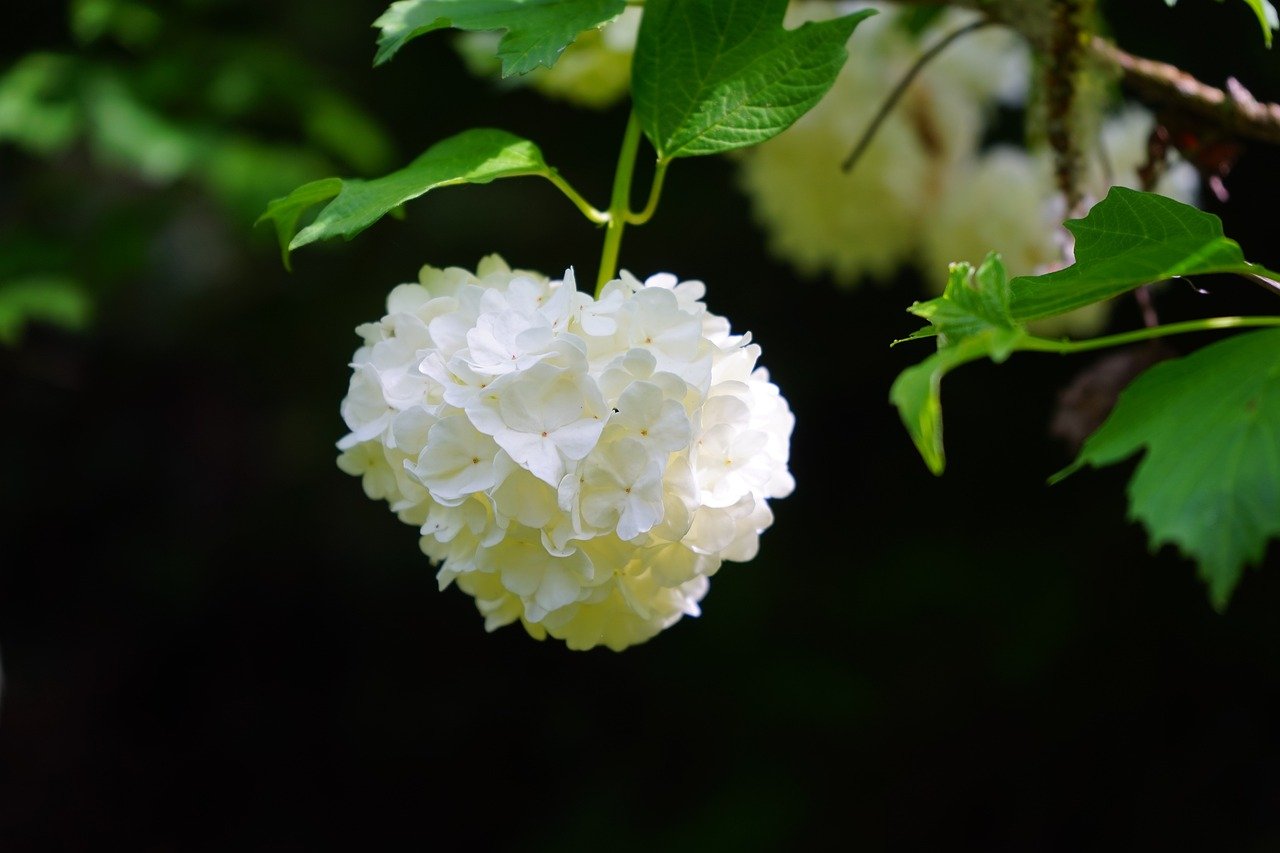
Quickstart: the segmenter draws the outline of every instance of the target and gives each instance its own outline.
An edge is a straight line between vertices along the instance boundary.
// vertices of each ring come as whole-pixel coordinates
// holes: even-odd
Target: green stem
[[[1269,327],[1280,326],[1280,317],[1272,316],[1245,317],[1235,316],[1202,319],[1146,328],[1125,333],[1078,341],[1055,341],[1042,338],[1030,337],[1019,343],[1017,349],[1064,354],[1072,354],[1132,343],[1166,336],[1196,332],[1245,327]]]
[[[608,215],[606,232],[596,289],[597,297],[607,282],[613,278],[616,271],[623,230],[630,215],[630,194],[632,179],[641,133],[639,121],[634,111],[630,115],[626,128],[613,184]]]
[[[541,173],[554,185],[592,222],[596,224],[605,224],[609,222],[609,214],[598,210],[594,207],[554,169],[549,169],[545,172]]]
[[[627,212],[626,217],[627,223],[638,225],[646,223],[651,219],[657,208],[661,194],[667,169],[670,160],[658,160],[656,164],[649,196],[645,206],[640,212]]]

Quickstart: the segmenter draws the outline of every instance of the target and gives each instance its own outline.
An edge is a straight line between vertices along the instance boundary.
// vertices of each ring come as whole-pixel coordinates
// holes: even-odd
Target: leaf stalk
[[[601,225],[609,222],[609,214],[599,210],[593,206],[554,169],[549,169],[542,174],[555,186],[593,223]]]
[[[1077,341],[1064,340],[1058,341],[1035,337],[1029,337],[1019,342],[1016,348],[1020,350],[1057,353],[1066,355],[1128,344],[1173,335],[1235,328],[1280,326],[1280,316],[1228,316],[1202,319],[1149,327],[1124,333]]]

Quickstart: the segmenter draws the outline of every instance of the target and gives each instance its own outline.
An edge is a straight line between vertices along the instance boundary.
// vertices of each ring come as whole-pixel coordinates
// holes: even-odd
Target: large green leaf
[[[1275,8],[1269,0],[1243,0],[1252,9],[1262,29],[1266,46],[1270,49],[1272,42],[1272,31],[1280,28],[1280,19]],[[1178,0],[1166,0],[1166,4],[1171,7],[1175,5]]]
[[[349,239],[404,203],[439,187],[468,183],[483,184],[501,178],[531,175],[549,176],[553,174],[535,144],[504,131],[492,129],[473,129],[436,143],[407,167],[375,180],[329,178],[304,185],[285,197],[271,202],[258,222],[271,221],[275,224],[287,267],[290,251],[317,241],[341,236]],[[297,223],[305,210],[332,198],[311,224],[294,234]]]
[[[1010,289],[1006,271],[998,255],[990,254],[976,271],[966,262],[952,264],[947,286],[941,297],[911,306],[911,312],[930,321],[932,329],[913,338],[937,334],[938,350],[922,362],[903,371],[891,387],[890,400],[898,409],[903,423],[930,470],[940,475],[945,467],[940,392],[942,379],[950,371],[964,364],[987,356],[998,363],[1006,359],[1027,335],[1022,327],[1012,320],[1009,309]]]
[[[91,302],[79,282],[62,276],[37,275],[0,284],[0,344],[12,345],[17,343],[26,324],[32,321],[45,322],[71,330],[79,330],[87,324],[91,311]]]
[[[829,90],[848,55],[845,45],[857,24],[874,12],[867,11],[786,31],[782,25],[787,0],[647,0],[633,62],[633,95],[638,118],[661,159],[710,154],[764,142],[787,128],[812,107]]]
[[[1153,548],[1171,542],[1198,562],[1216,608],[1225,607],[1245,565],[1261,561],[1270,538],[1280,534],[1280,329],[1241,335],[1213,344],[1181,359],[1164,362],[1148,370],[1123,392],[1112,415],[1086,442],[1073,466],[1057,476],[1057,480],[1085,465],[1101,466],[1115,463],[1145,448],[1146,452],[1129,485],[1130,515],[1146,524]]]
[[[1012,281],[1012,316],[1020,322],[1057,315],[1115,296],[1143,285],[1179,276],[1215,273],[1234,273],[1280,280],[1280,274],[1246,261],[1238,243],[1225,237],[1218,217],[1160,195],[1114,186],[1105,198],[1093,207],[1085,218],[1065,223],[1075,238],[1076,263],[1062,270],[1038,276],[1019,276]]]
[[[401,0],[392,4],[373,25],[380,29],[375,65],[387,61],[406,43],[416,37],[444,28],[468,30],[506,30],[497,50],[505,76],[524,74],[539,66],[551,67],[566,47],[582,31],[599,26],[621,13],[625,7],[625,0]]]

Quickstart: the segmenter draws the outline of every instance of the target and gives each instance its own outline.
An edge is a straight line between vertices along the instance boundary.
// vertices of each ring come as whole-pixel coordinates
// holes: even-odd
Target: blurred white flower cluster
[[[846,174],[840,165],[889,94],[924,49],[946,33],[972,19],[970,14],[950,10],[938,16],[922,34],[910,32],[900,11],[880,5],[881,13],[861,23],[849,43],[849,58],[831,90],[817,106],[779,136],[742,154],[741,181],[766,232],[771,249],[806,274],[827,272],[846,285],[866,277],[886,278],[914,260],[936,205],[979,148],[989,112],[999,102],[1017,103],[1025,97],[1029,71],[1027,55],[1015,33],[991,26],[955,41],[925,68],[881,126],[854,169]],[[798,2],[789,7],[788,24],[833,17],[874,4]],[[936,277],[945,282],[945,263]]]
[[[900,10],[888,10],[861,25],[850,43],[850,57],[831,92],[789,130],[743,155],[742,179],[775,252],[806,273],[829,272],[846,285],[867,278],[885,278],[911,262],[941,291],[951,261],[980,262],[989,250],[999,250],[1013,275],[1028,274],[1068,263],[1070,248],[1060,227],[1065,212],[1054,182],[1050,152],[1005,145],[982,149],[989,118],[998,105],[1022,107],[1031,73],[1026,45],[1014,33],[994,27],[973,32],[951,44],[919,74],[849,174],[839,167],[892,89],[923,50],[974,17],[955,10],[940,15],[919,36],[907,32]],[[1085,193],[1100,199],[1112,183],[1136,188],[1154,118],[1144,108],[1132,106],[1105,122],[1087,167]],[[1198,179],[1192,166],[1176,161],[1156,190],[1191,204],[1198,201]],[[846,12],[860,4],[792,3],[791,14],[797,21]]]
[[[703,305],[704,285],[661,273],[641,282],[627,274],[605,286],[598,300],[576,290],[571,270],[562,281],[509,268],[499,257],[483,259],[476,270],[423,268],[419,284],[398,285],[388,296],[386,317],[357,329],[365,343],[353,357],[353,376],[341,412],[351,432],[339,442],[341,470],[361,476],[368,496],[386,500],[403,521],[421,527],[421,549],[438,564],[441,589],[453,583],[474,597],[489,630],[519,620],[535,638],[551,634],[578,650],[602,644],[617,650],[648,639],[686,614],[694,615],[721,560],[750,560],[773,516],[765,499],[789,495],[794,485],[787,466],[794,417],[765,370],[755,365],[761,349]]]
[[[1010,30],[990,26],[967,35],[947,47],[918,75],[850,173],[840,165],[892,90],[923,51],[976,16],[956,9],[939,12],[921,31],[911,27],[912,13],[883,3],[795,0],[788,8],[786,24],[791,27],[872,7],[881,13],[859,25],[850,42],[849,59],[826,97],[784,134],[740,154],[740,179],[773,252],[806,274],[829,274],[845,285],[889,277],[913,264],[937,292],[944,287],[949,263],[962,260],[978,264],[990,249],[1000,251],[1012,275],[1032,274],[1068,264],[1072,247],[1061,223],[1065,214],[1047,150],[1004,145],[983,148],[990,118],[999,105],[1021,110],[1027,99],[1033,65],[1024,41]],[[639,25],[640,9],[631,7],[612,23],[580,36],[551,70],[540,70],[524,79],[545,93],[597,108],[617,102],[627,93],[630,57]],[[1085,193],[1097,200],[1113,183],[1136,188],[1154,118],[1145,109],[1131,104],[1103,123],[1085,174]],[[1195,168],[1176,157],[1155,190],[1193,205],[1200,199]],[[1092,333],[1106,321],[1107,305],[1097,305],[1038,328],[1041,333]],[[466,34],[462,51],[477,72],[495,70],[493,34]]]

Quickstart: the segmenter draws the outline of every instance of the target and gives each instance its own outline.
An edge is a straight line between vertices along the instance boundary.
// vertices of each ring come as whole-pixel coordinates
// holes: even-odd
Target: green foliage
[[[1272,31],[1280,28],[1280,19],[1275,8],[1269,0],[1243,0],[1252,9],[1262,29],[1265,43],[1269,49],[1272,44]],[[1166,4],[1171,7],[1175,5],[1178,0],[1165,0]]]
[[[60,276],[31,276],[0,284],[0,344],[15,345],[19,342],[24,326],[31,321],[45,322],[71,330],[79,330],[87,324],[90,316],[90,302],[82,286],[73,279]]]
[[[311,208],[338,195],[345,182],[339,178],[326,178],[303,185],[292,191],[288,196],[271,201],[257,223],[268,221],[273,222],[281,250],[282,261],[286,269],[291,270],[290,244],[297,231],[297,224],[302,215]]]
[[[527,73],[539,66],[552,67],[563,51],[582,31],[599,26],[620,14],[625,8],[625,0],[398,0],[373,25],[380,29],[375,65],[386,62],[408,41],[439,29],[454,28],[465,30],[506,30],[498,48],[503,77]]]
[[[305,185],[284,198],[272,201],[259,221],[274,221],[287,265],[290,251],[320,240],[340,236],[349,239],[401,205],[436,188],[466,183],[483,184],[501,178],[535,175],[550,178],[554,173],[533,143],[503,131],[492,129],[472,129],[436,143],[405,168],[371,181],[331,178]],[[312,223],[294,235],[293,231],[303,211],[329,198],[333,198]]]
[[[932,327],[912,337],[938,336],[938,351],[922,362],[902,372],[891,387],[890,400],[898,409],[903,423],[930,470],[940,475],[945,467],[940,390],[942,379],[950,370],[986,356],[999,363],[1006,359],[1026,336],[1025,330],[1013,320],[1010,309],[1011,289],[1005,268],[998,255],[990,254],[976,271],[967,262],[952,264],[946,289],[941,297],[911,306],[910,312],[930,321]]]
[[[953,264],[944,295],[908,309],[932,325],[913,334],[910,339],[938,336],[938,353],[899,375],[889,395],[929,469],[939,475],[945,467],[939,386],[947,371],[986,356],[998,363],[1019,349],[1068,352],[1071,346],[1033,337],[1024,330],[1026,321],[1058,315],[1146,284],[1182,275],[1225,271],[1280,279],[1280,275],[1244,260],[1239,244],[1223,236],[1219,218],[1159,195],[1115,187],[1084,218],[1066,223],[1076,238],[1077,263],[1058,272],[1008,281],[1000,257],[991,254],[975,273],[968,264]]]
[[[70,10],[70,24],[73,35],[82,43],[91,43],[109,35],[126,47],[134,48],[150,45],[161,33],[163,22],[161,16],[146,5],[128,0],[73,0]]]
[[[1237,336],[1203,348],[1189,356],[1155,365],[1124,391],[1109,419],[1086,442],[1074,465],[1057,476],[1057,480],[1085,465],[1101,466],[1116,463],[1145,448],[1146,453],[1129,484],[1130,515],[1146,524],[1153,548],[1170,542],[1197,561],[1215,607],[1225,608],[1246,564],[1257,564],[1264,556],[1269,538],[1280,535],[1280,329]]]
[[[200,161],[202,144],[198,136],[185,130],[150,108],[136,97],[121,80],[110,74],[98,74],[88,81],[85,102],[92,131],[92,143],[96,153],[106,164],[135,171],[149,181],[160,183],[170,182],[188,173]]]
[[[74,85],[75,64],[70,58],[53,54],[35,53],[22,58],[0,77],[0,142],[12,142],[36,154],[50,155],[67,147],[80,132],[82,119],[77,105],[70,99],[68,90]]]
[[[1218,217],[1160,195],[1113,186],[1107,196],[1093,207],[1085,218],[1065,223],[1075,238],[1076,261],[1072,266],[1046,275],[1016,277],[1012,283],[1012,314],[1019,322],[1059,315],[1126,292],[1142,285],[1181,276],[1215,273],[1234,273],[1280,280],[1280,274],[1246,261],[1238,243],[1225,237]]]
[[[270,199],[346,165],[364,173],[379,173],[393,159],[386,133],[358,105],[333,87],[320,66],[291,55],[279,43],[220,32],[207,2],[165,10],[139,0],[73,0],[69,5],[69,27],[79,49],[64,53],[35,52],[13,59],[0,72],[0,146],[14,145],[30,155],[12,177],[24,202],[0,234],[0,314],[0,338],[12,343],[29,318],[78,329],[87,319],[93,299],[143,277],[146,266],[155,262],[155,242],[172,221],[174,208],[188,215],[207,198],[219,201],[218,210],[232,219],[251,223]]]
[[[782,132],[816,104],[830,88],[848,56],[845,45],[857,24],[875,12],[868,10],[830,21],[806,24],[795,30],[785,30],[782,25],[787,0],[648,0],[633,60],[633,94],[636,112],[660,159],[717,153],[762,142]]]
[[[1269,49],[1272,44],[1272,34],[1274,30],[1280,29],[1280,19],[1275,8],[1269,0],[1245,0],[1246,4],[1253,10],[1258,20],[1263,32],[1265,43]]]

